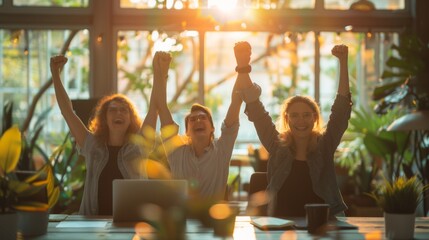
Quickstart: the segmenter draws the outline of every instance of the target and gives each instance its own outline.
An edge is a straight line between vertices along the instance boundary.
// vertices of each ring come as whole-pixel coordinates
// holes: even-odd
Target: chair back
[[[256,172],[251,175],[249,186],[248,203],[247,210],[247,214],[253,216],[267,216],[267,201],[268,197],[266,194],[266,190],[268,183],[267,172]]]

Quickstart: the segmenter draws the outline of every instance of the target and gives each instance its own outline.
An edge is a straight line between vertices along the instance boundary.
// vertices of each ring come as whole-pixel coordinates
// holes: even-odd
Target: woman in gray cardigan
[[[130,135],[139,133],[143,134],[142,128],[149,127],[153,129],[155,128],[157,113],[150,109],[143,124],[133,104],[126,96],[119,94],[114,94],[103,97],[98,103],[94,115],[88,127],[87,128],[73,111],[72,104],[62,83],[60,77],[61,70],[68,60],[65,56],[51,56],[50,67],[57,101],[62,114],[79,148],[81,155],[85,157],[86,169],[86,176],[83,195],[79,213],[83,215],[112,215],[112,183],[114,179],[147,177],[144,168],[141,172],[140,160],[147,156],[149,149],[144,152],[141,147],[129,141]]]
[[[347,127],[352,105],[349,86],[348,69],[348,47],[344,45],[336,45],[332,50],[332,54],[339,59],[340,67],[340,75],[337,95],[331,108],[331,115],[325,128],[323,125],[320,110],[317,104],[312,98],[303,96],[294,96],[284,100],[277,129],[268,113],[259,99],[261,89],[256,83],[252,83],[249,76],[241,85],[240,93],[244,102],[246,102],[246,110],[249,120],[253,122],[261,142],[268,151],[270,156],[268,163],[268,185],[267,189],[268,197],[268,214],[272,216],[285,217],[300,217],[305,216],[304,205],[308,203],[327,203],[330,207],[330,215],[342,215],[347,208],[343,200],[336,180],[334,166],[334,154]]]

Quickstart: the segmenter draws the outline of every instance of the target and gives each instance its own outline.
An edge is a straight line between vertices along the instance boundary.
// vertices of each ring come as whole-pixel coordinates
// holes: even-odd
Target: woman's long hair
[[[293,151],[295,149],[294,142],[288,120],[287,121],[286,115],[291,105],[295,103],[300,102],[307,104],[312,110],[315,117],[315,122],[312,130],[312,134],[308,150],[311,151],[315,150],[316,145],[318,137],[323,134],[324,130],[323,123],[323,119],[321,115],[319,107],[315,100],[309,97],[305,96],[295,96],[288,98],[283,102],[281,111],[277,123],[278,130],[280,134],[279,135],[279,140],[282,145],[290,147]]]
[[[113,94],[104,97],[98,101],[97,105],[95,109],[94,114],[90,121],[89,125],[89,129],[95,136],[97,140],[104,143],[108,141],[109,135],[109,130],[107,122],[107,111],[110,103],[113,101],[119,102],[127,106],[130,114],[130,124],[127,130],[126,134],[128,135],[136,133],[140,130],[142,121],[137,112],[136,108],[132,102],[125,96],[121,94]]]

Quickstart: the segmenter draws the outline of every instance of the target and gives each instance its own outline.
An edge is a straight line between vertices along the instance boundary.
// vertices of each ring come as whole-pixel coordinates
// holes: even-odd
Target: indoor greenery
[[[414,214],[418,205],[420,204],[423,199],[423,191],[427,189],[428,185],[423,186],[418,178],[414,176],[415,177],[407,178],[402,176],[391,182],[385,179],[385,184],[376,191],[369,194],[383,210],[383,211],[387,213],[400,214]]]
[[[16,168],[19,172],[24,171],[36,172],[36,167],[34,163],[34,155],[40,156],[44,164],[45,171],[53,171],[52,176],[55,178],[54,181],[60,189],[58,203],[50,212],[57,213],[72,213],[77,211],[79,207],[83,192],[83,184],[85,177],[85,166],[83,157],[78,154],[74,141],[71,140],[70,133],[63,136],[56,137],[56,142],[62,142],[62,144],[56,147],[50,156],[39,146],[40,140],[40,134],[42,130],[49,111],[45,111],[45,113],[37,117],[35,124],[24,133],[21,139],[22,142],[20,156]],[[12,127],[13,123],[13,102],[8,101],[3,108],[2,129],[6,130]]]
[[[54,185],[54,178],[51,166],[50,165],[46,165],[39,170],[30,175],[23,180],[20,180],[17,175],[16,169],[21,153],[22,146],[21,133],[17,126],[13,126],[5,131],[0,140],[0,213],[11,212],[15,210],[34,211],[38,211],[47,210],[53,207],[58,199],[59,193],[59,188]],[[46,202],[40,201],[34,198],[40,191],[46,191]]]
[[[347,168],[352,179],[356,194],[361,194],[373,191],[374,181],[381,170],[383,171],[389,180],[396,179],[402,171],[403,167],[401,163],[408,163],[409,155],[409,151],[404,151],[407,135],[403,132],[391,132],[386,130],[392,121],[402,114],[401,109],[395,109],[384,115],[378,115],[373,112],[360,107],[353,109],[351,117],[349,121],[349,126],[346,133],[349,137],[341,143],[340,148],[342,149],[337,160],[340,165]]]
[[[400,108],[405,110],[407,115],[412,119],[415,119],[413,114],[419,114],[429,111],[429,44],[424,42],[416,35],[405,32],[400,37],[399,45],[391,45],[391,54],[386,63],[386,68],[381,76],[382,84],[373,90],[373,99],[378,102],[375,108],[375,112],[382,115],[388,113],[391,109]],[[410,125],[408,133],[407,142],[412,150],[412,156],[403,155],[398,164],[402,167],[403,174],[409,177],[416,175],[420,176],[422,183],[425,184],[429,183],[429,157],[428,159],[429,147],[428,143],[429,131],[426,129],[414,129]],[[424,209],[425,215],[428,211],[429,201],[428,194],[424,193]]]
[[[429,45],[424,43],[415,35],[406,33],[402,34],[398,45],[393,44],[391,47],[392,55],[386,60],[386,67],[381,76],[382,84],[374,89],[373,94],[373,100],[379,101],[374,110],[379,114],[385,114],[391,109],[399,105],[410,109],[425,110],[429,109]]]

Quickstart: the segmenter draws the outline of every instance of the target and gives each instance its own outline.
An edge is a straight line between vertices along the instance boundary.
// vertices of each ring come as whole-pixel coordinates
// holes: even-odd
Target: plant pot
[[[17,213],[13,212],[14,213],[0,213],[0,233],[1,239],[8,240],[15,240],[17,236]]]
[[[18,232],[24,236],[36,236],[46,234],[49,220],[49,212],[47,211],[17,211],[18,221]]]
[[[413,239],[414,234],[415,220],[415,214],[398,214],[386,213],[385,211],[384,215],[385,225],[385,234],[386,238],[391,239]]]

